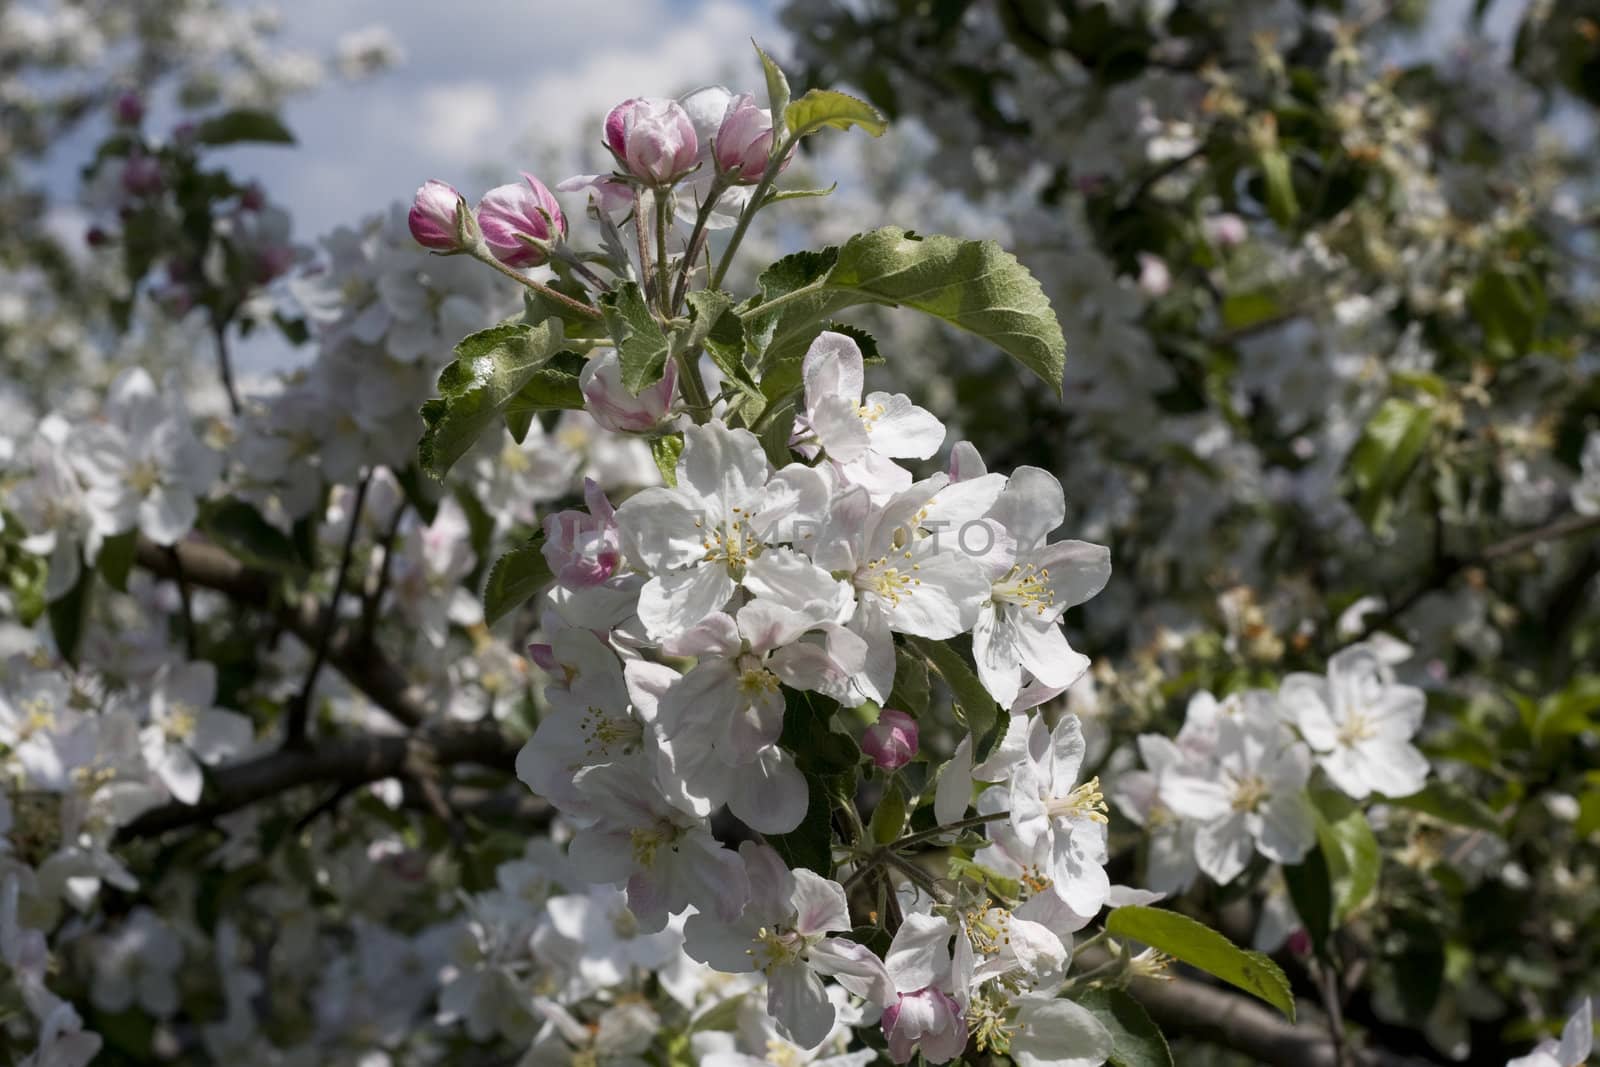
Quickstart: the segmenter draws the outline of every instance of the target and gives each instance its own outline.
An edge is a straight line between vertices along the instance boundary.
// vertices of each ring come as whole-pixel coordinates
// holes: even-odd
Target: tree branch
[[[175,556],[169,556],[167,550],[141,537],[136,550],[139,565],[161,578],[176,579],[179,570],[190,585],[220,592],[239,605],[273,614],[276,621],[310,648],[316,648],[323,624],[323,611],[313,598],[304,598],[297,604],[284,603],[276,594],[276,579],[264,572],[247,567],[216,546],[190,541],[175,546]],[[423,694],[379,648],[363,640],[359,628],[337,627],[327,644],[327,659],[352,685],[399,722],[415,727],[429,718],[429,709]]]
[[[148,811],[120,830],[119,841],[152,836],[209,821],[291,789],[316,784],[334,784],[353,788],[387,778],[419,779],[431,775],[441,766],[472,763],[511,773],[517,749],[494,725],[449,723],[407,735],[367,735],[329,739],[313,749],[283,750],[213,769],[204,799],[196,805],[169,804]]]
[[[1290,1067],[1338,1067],[1339,1052],[1323,1028],[1291,1023],[1274,1011],[1252,999],[1190,979],[1174,978],[1167,980],[1142,980],[1132,983],[1130,990],[1164,1032],[1191,1038],[1237,1051],[1260,1063]],[[1402,1067],[1429,1062],[1396,1055],[1382,1049],[1345,1048],[1345,1063],[1353,1067]]]

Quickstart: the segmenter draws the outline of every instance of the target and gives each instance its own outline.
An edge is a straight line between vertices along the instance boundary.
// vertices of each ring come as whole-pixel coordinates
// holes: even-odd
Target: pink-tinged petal
[[[792,831],[803,821],[809,805],[809,791],[804,777],[786,752],[775,746],[763,750],[753,761],[735,769],[721,768],[721,774],[729,788],[727,804],[735,816],[759,833],[786,833]]]
[[[812,411],[823,397],[836,396],[854,402],[861,401],[864,385],[864,359],[858,344],[846,334],[826,330],[813,341],[802,361],[802,372],[808,411]]]
[[[733,596],[736,586],[723,567],[706,563],[683,571],[677,571],[652,578],[640,591],[638,615],[652,640],[663,641],[686,631],[710,614],[721,610]]]

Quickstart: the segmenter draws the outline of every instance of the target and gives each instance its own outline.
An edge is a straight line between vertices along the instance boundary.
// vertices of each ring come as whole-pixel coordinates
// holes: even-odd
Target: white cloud
[[[497,145],[496,130],[502,126],[505,110],[495,87],[484,80],[431,86],[422,89],[418,101],[416,131],[421,139],[419,146],[426,154],[441,160],[475,160]]]

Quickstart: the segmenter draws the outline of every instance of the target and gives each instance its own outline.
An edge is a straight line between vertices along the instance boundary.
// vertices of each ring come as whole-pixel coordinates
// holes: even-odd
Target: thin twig
[[[375,589],[365,601],[363,609],[362,638],[364,643],[371,644],[375,633],[379,609],[390,579],[395,540],[408,505],[403,499],[398,505],[381,542],[383,556]]]
[[[328,655],[329,646],[338,622],[338,612],[353,554],[354,545],[372,474],[370,468],[359,483],[349,517],[349,527],[346,533],[333,589],[324,615],[321,631],[313,648],[313,658],[299,693],[290,703],[284,743],[286,747],[302,746],[306,738],[310,705],[318,675]]]
[[[543,283],[528,277],[502,263],[486,251],[474,257],[516,282],[553,300],[577,314],[590,319],[598,320],[602,317],[600,311]]]
[[[748,228],[756,213],[763,207],[766,196],[796,141],[794,137],[788,137],[778,146],[760,180],[753,190],[751,197],[739,217],[728,243],[709,283],[711,289],[720,288]]]
[[[212,327],[221,380],[227,396],[232,414],[237,417],[242,409],[234,380],[229,347],[227,337],[227,321],[213,314],[211,318]]]
[[[193,611],[191,590],[176,545],[166,546],[166,551],[171,561],[176,586],[178,590],[184,624],[185,646],[187,656],[191,660],[197,659],[198,635]]]
[[[690,277],[708,232],[707,227],[710,217],[726,186],[722,176],[718,175],[708,190],[705,199],[700,205],[688,241],[685,254],[669,306],[669,314],[676,315],[686,295]]]
[[[652,270],[649,252],[649,241],[645,227],[642,190],[636,186],[634,190],[633,217],[640,271],[640,285],[647,295],[651,286]]]

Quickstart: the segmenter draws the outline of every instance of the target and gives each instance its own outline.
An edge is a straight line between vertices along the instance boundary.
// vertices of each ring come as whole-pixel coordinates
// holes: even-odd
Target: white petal
[[[702,564],[683,571],[677,571],[651,578],[641,590],[637,612],[640,620],[653,640],[660,641],[680,635],[714,612],[720,611],[733,595],[736,586],[725,568],[717,564]]]

